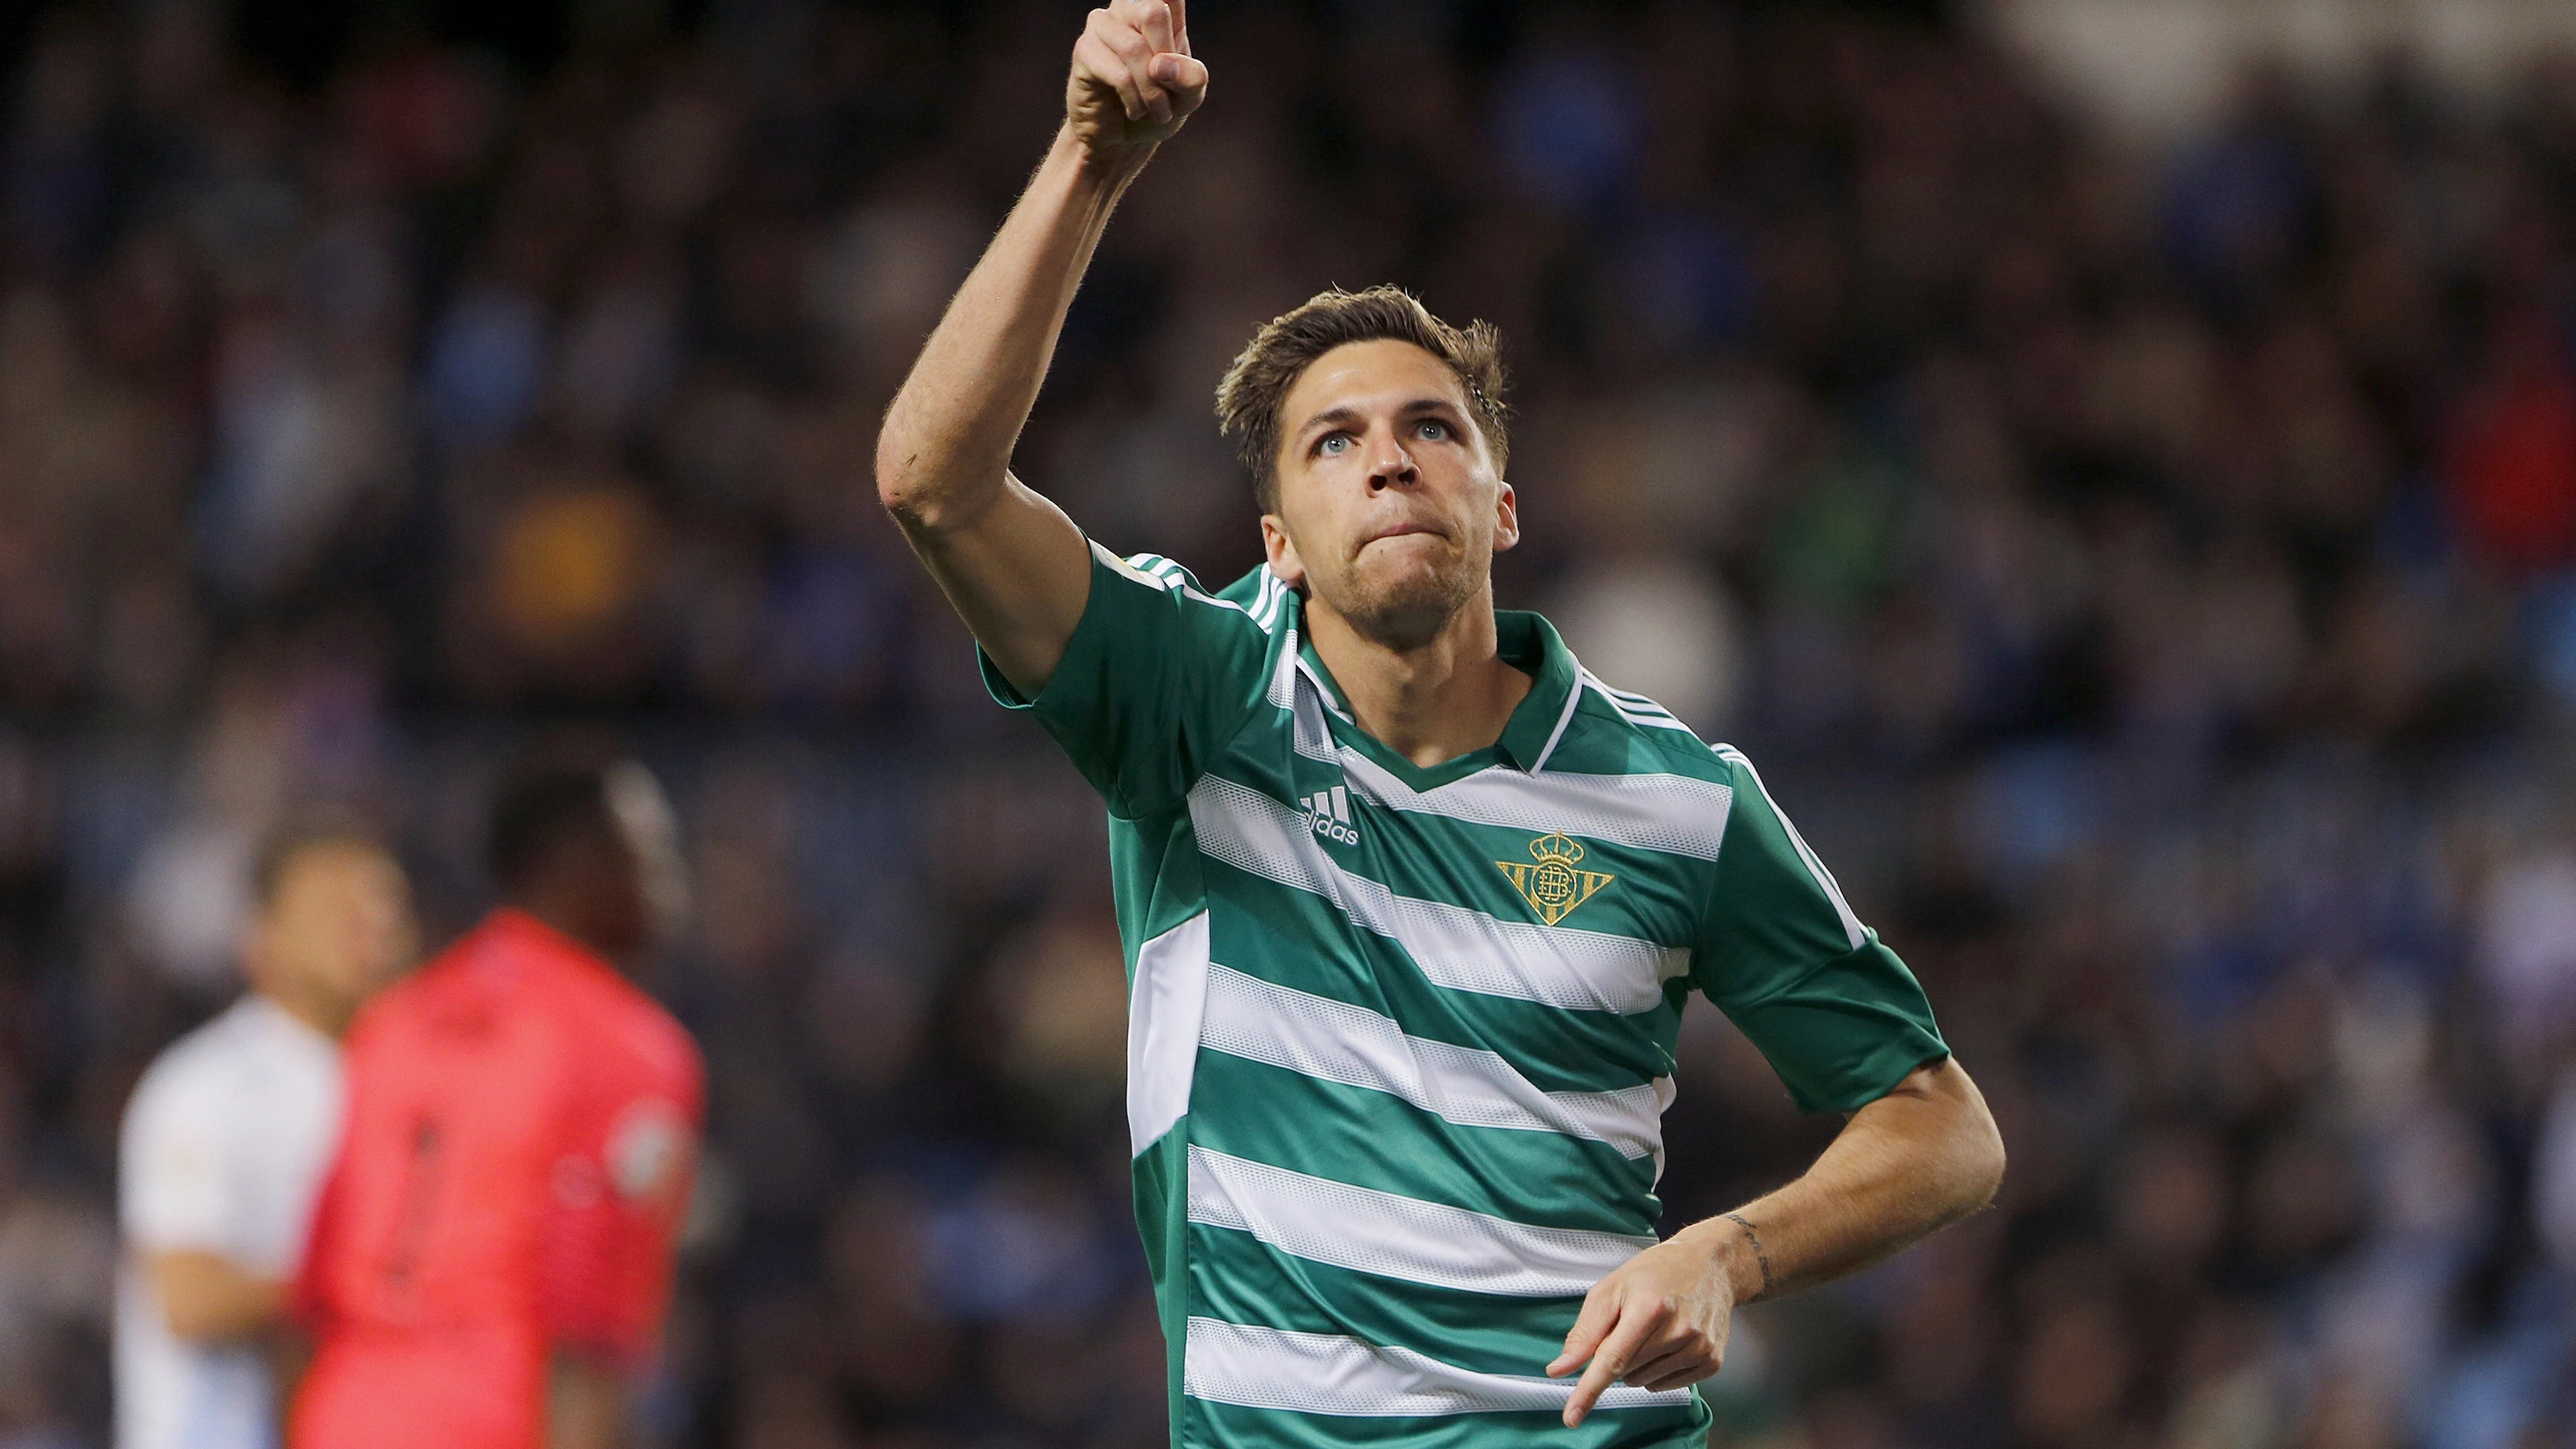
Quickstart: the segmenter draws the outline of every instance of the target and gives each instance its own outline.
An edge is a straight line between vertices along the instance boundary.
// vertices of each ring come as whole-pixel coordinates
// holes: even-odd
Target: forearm
[[[626,1376],[615,1367],[574,1350],[557,1349],[550,1364],[548,1392],[548,1420],[547,1449],[616,1449],[625,1442],[628,1390]]]
[[[1037,395],[1069,307],[1118,197],[1143,164],[1147,148],[1120,162],[1093,160],[1067,127],[1063,127],[1018,203],[944,314],[889,411],[876,454],[880,498],[910,530],[936,533],[970,523],[1003,496],[1011,451]]]
[[[244,1271],[220,1255],[203,1249],[168,1249],[149,1253],[144,1261],[172,1334],[184,1340],[199,1343],[229,1342],[255,1337],[280,1322],[285,1312],[286,1286],[279,1281]]]
[[[1696,1241],[1727,1264],[1740,1303],[1784,1295],[1870,1266],[1985,1205],[1999,1186],[2004,1166],[2003,1146],[1979,1090],[1955,1061],[1945,1060],[1912,1073],[1895,1091],[1859,1110],[1803,1176],[1731,1213],[1694,1225],[1676,1237]]]

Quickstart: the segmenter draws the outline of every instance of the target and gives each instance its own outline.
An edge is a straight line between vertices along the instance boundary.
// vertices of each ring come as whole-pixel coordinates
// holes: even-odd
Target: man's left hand
[[[1558,1358],[1546,1370],[1558,1378],[1590,1360],[1563,1414],[1568,1427],[1578,1425],[1613,1382],[1623,1382],[1652,1391],[1679,1389],[1713,1376],[1722,1367],[1736,1295],[1730,1241],[1721,1235],[1712,1241],[1687,1231],[1632,1258],[1592,1288]]]

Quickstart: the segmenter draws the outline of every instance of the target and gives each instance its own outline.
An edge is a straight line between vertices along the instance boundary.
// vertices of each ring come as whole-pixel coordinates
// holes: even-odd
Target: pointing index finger
[[[1619,1311],[1619,1302],[1615,1288],[1606,1283],[1596,1285],[1587,1295],[1574,1326],[1570,1329],[1558,1357],[1549,1364],[1547,1371],[1552,1377],[1570,1372],[1588,1359],[1616,1324]]]
[[[1653,1326],[1652,1315],[1632,1310],[1624,1312],[1608,1336],[1595,1351],[1565,1410],[1564,1421],[1569,1427],[1578,1426],[1609,1387],[1618,1380]]]
[[[1175,48],[1180,55],[1192,55],[1188,34],[1186,11],[1186,0],[1169,0]]]

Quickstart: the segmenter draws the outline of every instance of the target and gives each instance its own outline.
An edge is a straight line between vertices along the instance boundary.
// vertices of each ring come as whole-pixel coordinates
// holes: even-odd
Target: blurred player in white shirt
[[[125,1113],[121,1135],[119,1205],[124,1246],[114,1317],[117,1449],[271,1449],[278,1441],[276,1352],[316,1193],[339,1134],[342,1106],[338,1040],[365,998],[410,958],[414,941],[407,883],[393,855],[361,829],[341,822],[303,823],[281,832],[260,856],[242,958],[249,989],[234,1005],[169,1047],[144,1074]]]

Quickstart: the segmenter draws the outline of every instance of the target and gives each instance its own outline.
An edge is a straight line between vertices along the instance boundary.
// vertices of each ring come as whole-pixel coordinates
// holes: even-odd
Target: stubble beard
[[[1310,577],[1309,584],[1317,598],[1367,640],[1396,653],[1410,653],[1430,645],[1479,592],[1490,574],[1491,546],[1471,546],[1426,568],[1408,568],[1374,574],[1355,566],[1330,580]]]

